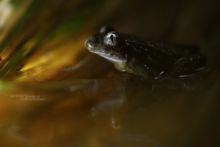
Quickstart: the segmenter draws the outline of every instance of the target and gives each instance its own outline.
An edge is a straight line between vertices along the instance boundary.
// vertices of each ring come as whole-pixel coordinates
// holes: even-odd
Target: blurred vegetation
[[[220,86],[219,76],[220,54],[219,50],[220,44],[220,14],[219,10],[220,2],[216,0],[131,0],[12,0],[0,0],[0,121],[0,146],[10,147],[41,146],[49,147],[60,146],[89,146],[93,147],[112,146],[153,146],[219,146],[220,121],[218,116],[219,112],[219,90]],[[155,87],[148,82],[130,75],[116,71],[111,64],[97,56],[91,54],[84,48],[84,41],[102,25],[114,26],[118,31],[137,35],[147,39],[164,40],[176,43],[197,45],[201,47],[201,51],[206,55],[210,69],[210,74],[198,81],[197,86],[202,88],[198,90],[174,90],[163,86]]]

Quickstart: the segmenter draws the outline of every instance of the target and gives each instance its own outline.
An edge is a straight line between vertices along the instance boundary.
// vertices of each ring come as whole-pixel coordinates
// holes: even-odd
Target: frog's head
[[[114,63],[123,63],[126,61],[126,57],[123,52],[123,48],[120,47],[120,43],[121,43],[119,35],[115,30],[109,27],[102,27],[97,34],[94,35],[87,39],[85,43],[86,48],[91,52],[96,54]]]

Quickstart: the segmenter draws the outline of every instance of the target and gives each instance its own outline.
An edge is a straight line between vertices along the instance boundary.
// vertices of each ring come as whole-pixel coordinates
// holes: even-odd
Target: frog
[[[185,79],[190,78],[207,69],[207,64],[205,56],[201,52],[199,48],[191,45],[185,45],[173,43],[157,40],[145,40],[137,36],[116,31],[113,27],[102,26],[98,32],[88,38],[85,42],[85,46],[89,52],[93,53],[109,61],[114,65],[117,70],[145,78],[149,78],[154,80],[169,79]]]

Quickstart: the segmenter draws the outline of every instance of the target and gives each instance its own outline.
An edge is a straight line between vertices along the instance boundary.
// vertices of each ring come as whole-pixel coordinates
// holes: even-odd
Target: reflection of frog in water
[[[199,49],[190,46],[186,46],[167,44],[163,42],[151,41],[144,41],[134,36],[116,32],[113,28],[102,27],[99,32],[88,39],[85,44],[89,51],[98,55],[112,62],[118,70],[130,73],[144,77],[150,77],[154,79],[172,78],[173,79],[183,79],[191,77],[199,72],[203,71],[206,67],[206,60],[204,56],[200,53]]]

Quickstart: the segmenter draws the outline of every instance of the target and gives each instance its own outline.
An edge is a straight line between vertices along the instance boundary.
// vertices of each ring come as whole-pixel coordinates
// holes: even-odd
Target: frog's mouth
[[[124,63],[127,61],[123,59],[116,55],[110,53],[100,52],[95,52],[97,51],[93,52],[94,53],[110,61],[110,62],[117,63]]]
[[[88,49],[90,48],[87,49],[92,53],[96,54],[110,61],[110,62],[117,63],[124,63],[127,61],[118,56],[111,53],[103,52],[105,51],[96,50],[93,48]]]

